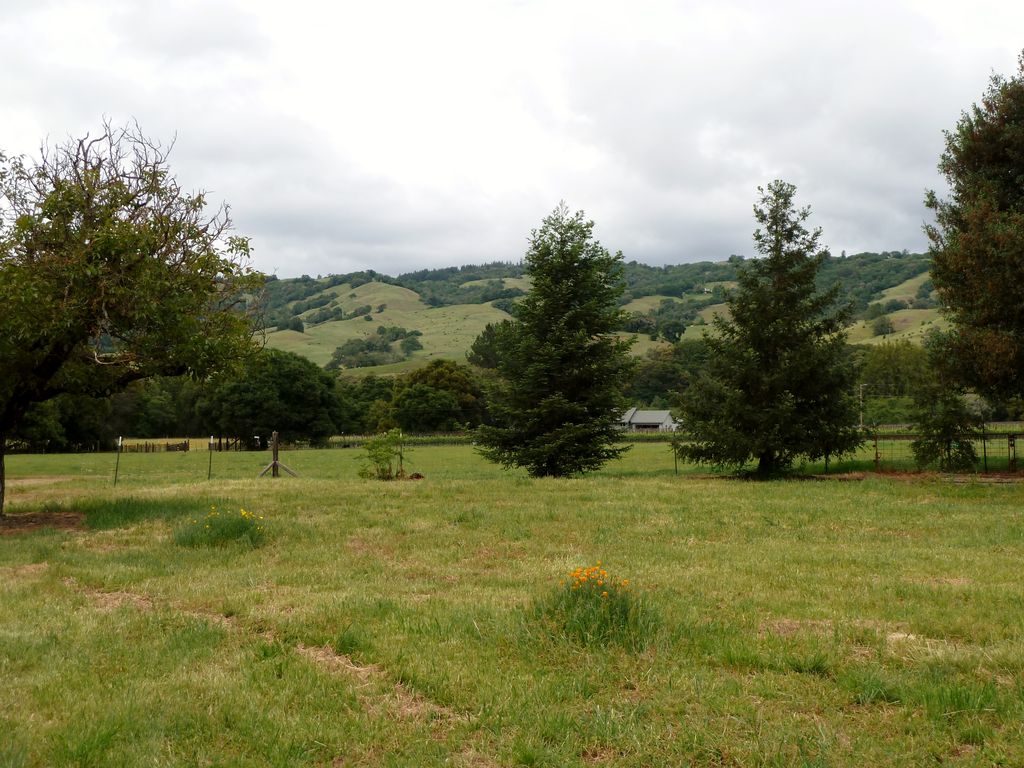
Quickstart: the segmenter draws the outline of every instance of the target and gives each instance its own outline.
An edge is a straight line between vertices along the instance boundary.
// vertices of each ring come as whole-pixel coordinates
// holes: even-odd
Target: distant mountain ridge
[[[354,349],[360,339],[375,349],[388,347],[383,338],[400,339],[414,333],[420,347],[401,354],[397,346],[389,353],[359,355],[359,373],[395,373],[415,368],[437,357],[463,360],[470,345],[487,324],[507,319],[517,298],[530,289],[522,263],[493,262],[488,264],[420,270],[392,277],[372,270],[316,277],[268,278],[266,312],[268,345],[300,353],[321,365],[330,364],[337,348]],[[718,310],[744,259],[735,255],[724,262],[703,262],[655,267],[634,262],[624,264],[626,286],[621,303],[629,318],[622,331],[639,337],[635,349],[639,354],[654,345],[700,335],[701,327]],[[912,330],[906,322],[899,328],[900,312],[911,312],[914,328],[936,320],[935,304],[927,274],[931,264],[928,256],[900,251],[827,257],[817,279],[821,289],[838,282],[862,322],[851,330],[852,340],[869,341],[875,336],[867,324],[893,315],[892,334]],[[334,360],[334,367],[351,368],[343,361]]]

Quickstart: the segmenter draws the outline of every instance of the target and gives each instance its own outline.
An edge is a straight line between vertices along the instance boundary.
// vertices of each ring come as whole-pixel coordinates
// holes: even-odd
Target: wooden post
[[[272,477],[279,477],[279,468],[283,470],[294,477],[299,477],[296,473],[279,461],[279,443],[278,432],[274,431],[271,438],[272,456],[272,462],[265,467],[257,477],[263,477],[268,471],[272,471]]]
[[[119,462],[121,453],[122,445],[122,438],[120,435],[117,440],[117,454],[115,466],[114,486],[118,485],[117,484],[119,469]]]
[[[272,477],[276,478],[279,477],[279,445],[278,432],[274,431],[272,434]]]

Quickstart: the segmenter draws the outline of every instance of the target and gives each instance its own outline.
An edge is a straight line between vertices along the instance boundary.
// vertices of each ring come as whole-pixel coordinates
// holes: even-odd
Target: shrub
[[[649,644],[658,625],[658,618],[650,603],[633,590],[629,579],[616,580],[598,563],[594,566],[576,568],[545,598],[536,602],[534,606],[535,617],[547,633],[586,645],[598,645],[618,644],[632,650],[641,650]]]
[[[891,318],[883,315],[875,320],[871,325],[871,329],[874,336],[884,336],[889,335],[895,332],[895,326]]]
[[[223,546],[233,543],[245,543],[252,547],[260,546],[265,541],[265,530],[262,517],[241,508],[238,514],[220,513],[215,505],[211,505],[209,514],[202,518],[194,518],[174,533],[174,540],[177,545],[190,547],[213,546]]]
[[[913,418],[920,435],[910,445],[919,468],[937,465],[942,472],[973,471],[979,459],[974,444],[978,431],[984,423],[983,417],[973,410],[962,393],[953,388],[945,388],[940,384],[931,384],[918,388],[914,396],[915,406]]]
[[[400,479],[405,477],[404,460],[406,451],[405,440],[401,430],[394,428],[367,441],[364,447],[366,454],[362,459],[365,463],[358,472],[361,477],[382,480]]]

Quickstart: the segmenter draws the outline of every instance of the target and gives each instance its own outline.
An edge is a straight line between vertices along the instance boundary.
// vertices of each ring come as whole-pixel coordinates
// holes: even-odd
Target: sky
[[[778,177],[793,184],[832,253],[925,249],[923,192],[946,188],[936,169],[946,131],[983,93],[993,72],[1013,76],[1024,41],[1024,4],[1013,0],[848,2],[691,2],[572,0],[360,0],[0,0],[0,152],[38,156],[40,147],[97,132],[103,122],[136,122],[147,136],[173,146],[169,164],[182,186],[229,204],[236,232],[252,238],[254,267],[282,277],[374,270],[392,275],[415,269],[522,259],[532,230],[562,201],[594,220],[596,238],[626,259],[656,265],[754,255],[751,238],[757,189]]]

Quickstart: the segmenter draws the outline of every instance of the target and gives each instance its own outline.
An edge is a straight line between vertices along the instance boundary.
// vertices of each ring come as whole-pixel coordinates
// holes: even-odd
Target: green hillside
[[[463,359],[466,351],[487,324],[509,318],[508,314],[487,304],[472,304],[432,307],[425,304],[415,292],[403,287],[379,282],[370,282],[354,288],[346,284],[323,289],[309,298],[331,295],[344,311],[349,312],[368,305],[373,308],[370,313],[341,320],[332,320],[316,324],[306,324],[303,333],[292,330],[269,331],[267,335],[267,346],[300,354],[321,365],[328,363],[335,349],[350,339],[372,337],[380,326],[396,326],[420,331],[423,349],[415,352],[405,362],[357,370],[361,372],[393,373],[420,366],[435,358]],[[308,310],[298,316],[306,321],[318,310]]]
[[[387,363],[354,368],[342,363],[348,374],[398,374],[439,358],[463,360],[470,345],[487,324],[508,319],[516,301],[530,289],[521,264],[494,263],[414,272],[392,277],[371,271],[314,278],[270,279],[267,285],[267,345],[299,354],[326,366],[339,347],[352,340],[380,340],[377,329],[392,329],[415,335],[422,348],[405,353],[395,352]],[[918,344],[929,329],[943,327],[931,289],[928,257],[903,251],[828,258],[817,281],[823,289],[837,282],[858,315],[849,332],[852,343],[876,344],[884,339],[907,339]],[[699,339],[715,315],[725,311],[724,296],[736,285],[735,276],[744,259],[734,256],[728,261],[652,267],[632,262],[625,265],[626,290],[622,305],[629,318],[622,335],[636,339],[633,350],[636,355],[678,339]],[[893,327],[886,333],[880,333],[879,318],[888,318]]]

